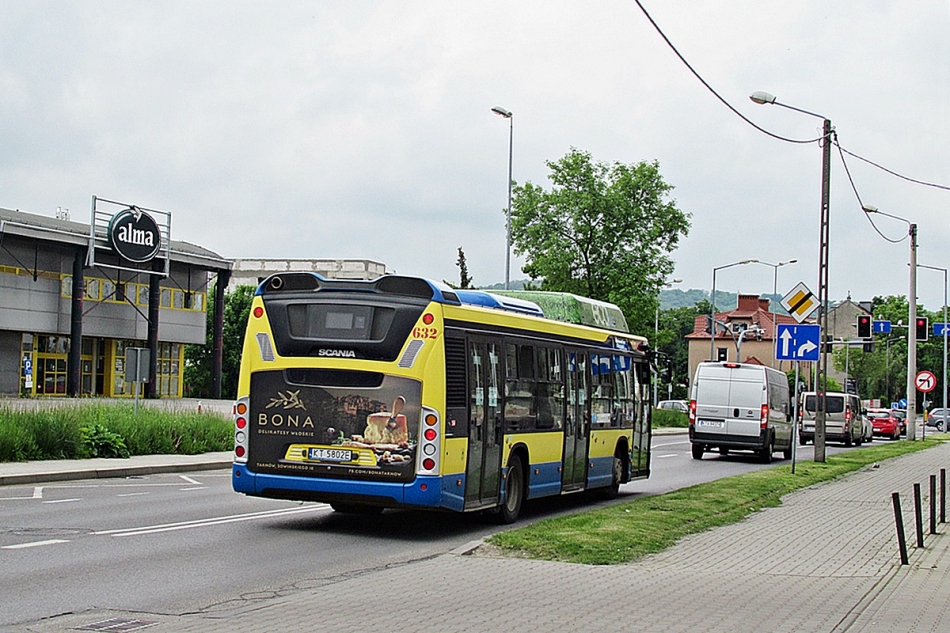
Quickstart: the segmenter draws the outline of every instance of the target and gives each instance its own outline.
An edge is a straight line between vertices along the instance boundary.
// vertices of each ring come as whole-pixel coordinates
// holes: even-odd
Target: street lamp
[[[947,397],[948,390],[947,385],[948,342],[948,330],[947,323],[948,309],[947,305],[948,301],[948,269],[944,268],[918,264],[918,268],[924,268],[933,270],[942,271],[944,276],[944,313],[943,336],[943,397],[944,419],[946,419]],[[950,430],[946,428],[947,424],[944,424],[945,430]]]
[[[720,270],[736,266],[754,263],[760,263],[755,259],[749,259],[713,268],[712,275],[711,310],[710,330],[711,336],[711,345],[710,360],[715,362],[715,344],[716,322],[715,318],[716,312],[715,300],[716,288],[716,272]]]
[[[513,113],[499,106],[492,108],[492,112],[501,116],[509,120],[509,150],[508,173],[508,199],[506,229],[506,252],[505,275],[505,290],[510,289],[510,263],[511,241],[511,208],[512,186],[512,168],[513,146]]]
[[[658,392],[659,372],[654,376],[653,391],[653,406],[656,407],[658,403]],[[655,335],[654,339],[655,345],[658,338],[659,301],[658,301],[655,320]],[[674,284],[681,283],[683,279],[673,279],[664,283],[662,287],[668,287]],[[672,384],[672,376],[670,380]]]
[[[773,264],[766,262],[758,262],[764,265],[773,267],[773,299],[777,292],[777,272],[778,268],[787,265],[797,263],[797,259],[793,259],[784,262],[780,262]],[[777,323],[774,315],[775,313],[774,304],[770,302],[770,307],[773,314],[773,344],[774,346],[777,330]],[[773,350],[772,368],[775,368],[775,354]]]
[[[908,301],[908,329],[907,340],[908,344],[907,365],[907,407],[906,418],[907,440],[916,440],[916,426],[915,422],[916,404],[916,327],[916,273],[917,269],[916,256],[916,245],[917,225],[904,218],[879,211],[876,207],[869,205],[862,205],[862,210],[869,214],[873,213],[901,221],[908,225],[908,234],[910,238],[909,284]]]
[[[822,170],[819,245],[820,254],[819,261],[818,296],[821,312],[821,337],[827,337],[829,304],[828,297],[830,181],[831,161],[831,144],[833,132],[831,121],[822,115],[778,102],[775,96],[763,91],[755,91],[749,98],[757,104],[776,105],[823,120],[822,141]],[[819,392],[815,421],[815,441],[814,462],[825,463],[825,422],[827,383],[827,345],[820,345],[820,355],[816,388]]]

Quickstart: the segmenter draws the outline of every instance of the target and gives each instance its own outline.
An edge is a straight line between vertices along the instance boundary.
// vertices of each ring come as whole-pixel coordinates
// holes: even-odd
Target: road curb
[[[213,461],[190,463],[129,466],[120,466],[104,468],[68,470],[57,472],[29,473],[0,475],[0,486],[26,485],[44,483],[88,479],[120,478],[168,473],[204,471],[231,468],[232,460]]]

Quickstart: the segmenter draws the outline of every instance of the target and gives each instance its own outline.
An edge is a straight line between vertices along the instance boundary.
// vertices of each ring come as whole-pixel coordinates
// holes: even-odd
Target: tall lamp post
[[[715,319],[716,311],[715,297],[716,293],[716,277],[717,271],[736,266],[754,263],[760,263],[755,259],[749,259],[713,268],[712,275],[711,310],[710,326],[711,342],[710,360],[715,362],[715,345],[716,323]]]
[[[946,420],[947,396],[948,389],[947,384],[948,345],[948,329],[947,325],[948,321],[948,309],[947,305],[948,301],[948,269],[939,267],[917,264],[918,268],[924,268],[933,270],[942,271],[944,276],[944,314],[943,337],[943,375],[942,380],[943,384],[942,405],[944,409],[944,417]],[[945,430],[950,430],[946,428],[945,423]]]
[[[790,260],[773,264],[766,262],[758,262],[764,265],[773,267],[773,298],[777,293],[777,272],[778,268],[787,265],[797,263],[797,259],[792,259]],[[777,322],[773,315],[773,347],[775,343],[775,338],[777,331]],[[771,313],[775,314],[774,305],[770,302]],[[772,367],[775,368],[775,354],[773,350],[773,356]]]
[[[908,326],[907,343],[908,347],[907,360],[907,391],[906,395],[907,403],[906,418],[907,440],[916,440],[916,371],[916,350],[917,346],[916,335],[916,274],[917,268],[916,255],[917,245],[916,241],[917,231],[917,225],[904,218],[883,212],[871,205],[862,205],[862,210],[867,214],[873,213],[901,221],[908,225],[908,233],[910,240],[909,273],[908,310]]]
[[[778,102],[775,96],[763,91],[756,91],[749,97],[754,103],[776,105],[823,120],[822,141],[822,166],[819,247],[820,254],[819,263],[818,296],[821,312],[821,333],[823,340],[828,334],[828,314],[829,310],[828,291],[830,186],[832,126],[831,121],[822,115]],[[828,345],[821,344],[816,388],[819,392],[815,420],[815,439],[814,462],[825,463],[825,423],[827,378]]]
[[[656,407],[658,403],[658,394],[659,372],[654,376],[653,389],[653,406]],[[655,329],[655,335],[654,342],[656,342],[658,338],[659,300],[656,308]],[[662,287],[668,287],[674,284],[681,283],[683,279],[673,279],[664,283]]]
[[[510,289],[510,264],[511,242],[511,208],[512,186],[512,169],[513,147],[513,113],[499,106],[493,107],[491,111],[509,120],[509,150],[508,173],[508,199],[506,229],[506,251],[505,274],[505,290]]]

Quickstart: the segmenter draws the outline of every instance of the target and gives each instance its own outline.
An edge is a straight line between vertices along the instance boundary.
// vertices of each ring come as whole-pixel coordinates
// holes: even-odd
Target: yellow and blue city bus
[[[504,523],[517,519],[524,500],[590,490],[612,498],[622,483],[649,476],[651,423],[648,387],[650,374],[646,340],[626,333],[544,318],[537,304],[478,291],[459,291],[419,278],[390,275],[371,281],[329,280],[308,272],[273,275],[260,283],[252,302],[244,344],[236,405],[233,489],[247,495],[328,503],[338,511],[371,512],[390,507],[469,511],[492,510]]]

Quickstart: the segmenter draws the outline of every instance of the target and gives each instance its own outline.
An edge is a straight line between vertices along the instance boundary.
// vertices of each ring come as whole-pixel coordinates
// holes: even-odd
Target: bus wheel
[[[524,472],[521,459],[517,454],[513,454],[509,459],[506,478],[506,488],[505,500],[499,509],[497,518],[500,523],[508,524],[512,523],[518,519],[524,499]]]
[[[371,506],[346,503],[337,503],[335,502],[330,504],[332,509],[336,512],[349,514],[370,515],[378,515],[383,512],[383,508],[378,506]]]
[[[612,471],[612,478],[611,483],[608,487],[599,489],[598,496],[603,499],[610,500],[614,499],[618,496],[621,480],[623,476],[623,459],[615,455],[613,458]]]

